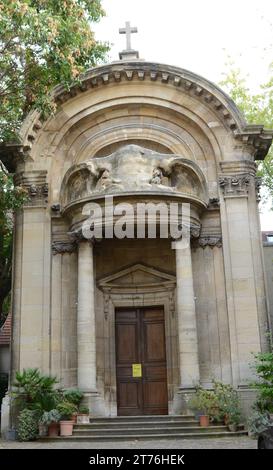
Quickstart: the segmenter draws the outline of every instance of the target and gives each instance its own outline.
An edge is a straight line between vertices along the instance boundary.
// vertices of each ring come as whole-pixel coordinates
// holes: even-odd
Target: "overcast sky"
[[[138,33],[132,35],[132,47],[140,52],[140,57],[148,61],[154,61],[178,66],[195,72],[216,83],[221,80],[224,72],[228,69],[227,64],[229,55],[247,77],[249,87],[253,92],[257,91],[260,84],[266,82],[269,75],[269,65],[273,58],[273,0],[133,0],[101,0],[107,15],[99,24],[94,27],[97,39],[110,42],[111,48],[109,55],[109,61],[118,60],[118,53],[125,48],[125,35],[120,35],[118,30],[125,25],[125,21],[130,21],[132,26],[137,26]],[[267,213],[262,219],[262,228],[266,230],[273,229],[273,213]]]

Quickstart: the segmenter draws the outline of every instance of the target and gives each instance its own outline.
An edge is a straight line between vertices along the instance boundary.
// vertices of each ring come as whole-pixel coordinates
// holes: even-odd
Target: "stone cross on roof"
[[[131,34],[135,33],[139,32],[138,31],[137,27],[131,27],[130,23],[128,20],[125,24],[125,28],[120,28],[119,30],[119,34],[126,34],[126,49],[119,53],[119,56],[120,60],[133,59],[139,58],[139,54],[138,51],[133,50],[131,46]]]

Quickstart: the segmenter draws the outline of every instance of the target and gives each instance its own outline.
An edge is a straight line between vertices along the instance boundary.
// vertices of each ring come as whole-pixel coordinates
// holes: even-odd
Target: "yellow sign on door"
[[[132,364],[132,376],[135,377],[142,377],[142,364]]]

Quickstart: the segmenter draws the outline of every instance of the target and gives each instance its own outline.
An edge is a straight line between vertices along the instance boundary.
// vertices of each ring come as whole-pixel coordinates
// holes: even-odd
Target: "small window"
[[[272,243],[273,243],[273,235],[267,235],[267,242]]]

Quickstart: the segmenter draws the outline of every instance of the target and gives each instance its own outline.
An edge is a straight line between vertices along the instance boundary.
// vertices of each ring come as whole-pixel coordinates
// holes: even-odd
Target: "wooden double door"
[[[142,415],[153,415],[168,414],[167,374],[164,313],[163,307],[145,308],[125,308],[116,310],[116,360],[117,382],[117,401],[118,415],[129,415],[133,416]]]

